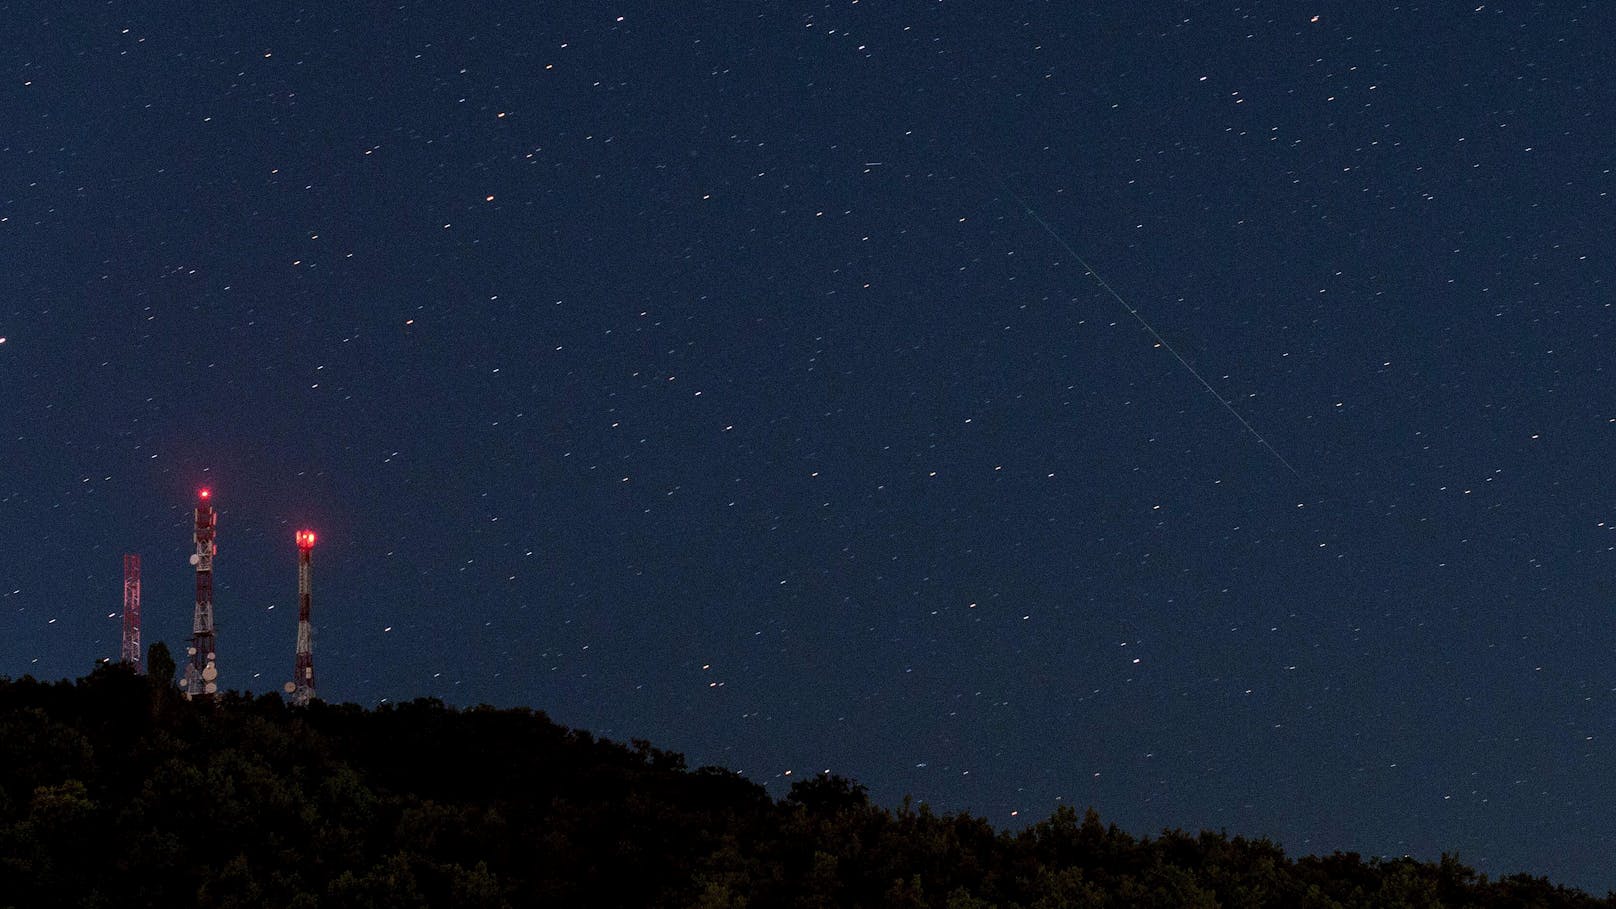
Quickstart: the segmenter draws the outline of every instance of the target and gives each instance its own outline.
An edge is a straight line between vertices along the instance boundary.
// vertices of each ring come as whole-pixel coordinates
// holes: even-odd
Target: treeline
[[[681,756],[637,742],[627,746],[561,727],[534,710],[450,709],[434,699],[370,709],[319,703],[293,710],[277,696],[227,695],[211,706],[185,702],[171,685],[109,665],[74,683],[0,679],[0,907],[404,907],[938,907],[944,909],[1095,907],[1616,907],[1616,896],[1602,900],[1525,875],[1490,880],[1456,861],[1377,860],[1349,854],[1289,859],[1271,841],[1176,831],[1141,839],[1065,808],[1025,831],[1010,834],[967,814],[937,815],[922,805],[890,810],[871,805],[862,787],[834,775],[798,782],[782,802],[726,769],[687,769]]]

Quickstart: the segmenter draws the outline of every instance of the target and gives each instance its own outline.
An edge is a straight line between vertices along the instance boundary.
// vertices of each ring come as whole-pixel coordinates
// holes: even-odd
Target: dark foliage
[[[176,673],[176,664],[165,642],[158,641],[150,645],[147,651],[146,666],[147,671],[154,683],[160,686],[167,686],[173,683]]]
[[[834,775],[799,782],[781,803],[729,771],[685,768],[682,757],[638,741],[626,746],[552,724],[541,712],[481,708],[459,711],[429,699],[371,710],[318,703],[291,710],[276,696],[227,695],[214,705],[190,704],[169,686],[112,664],[75,683],[0,680],[0,906],[405,907],[602,906],[621,907],[938,907],[942,909],[1097,907],[1616,907],[1616,896],[1602,900],[1523,875],[1491,881],[1448,856],[1435,863],[1341,855],[1291,860],[1270,841],[1174,831],[1139,839],[1068,809],[1014,835],[968,815],[940,815],[906,804],[895,812],[871,805],[863,787]]]

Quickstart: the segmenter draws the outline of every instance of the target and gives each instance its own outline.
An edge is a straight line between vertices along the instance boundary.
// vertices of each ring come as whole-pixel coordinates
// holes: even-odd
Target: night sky
[[[93,4],[7,3],[0,81],[0,675],[73,678],[118,650],[122,554],[144,557],[145,638],[182,651],[191,622],[190,518],[198,486],[211,486],[220,515],[216,589],[222,685],[277,692],[293,669],[297,528],[314,528],[315,665],[326,700],[523,704],[613,739],[644,738],[785,792],[793,780],[828,769],[862,781],[884,805],[906,795],[1014,828],[1070,803],[1139,834],[1174,826],[1276,838],[1288,851],[1435,857],[1445,849],[1491,875],[1526,871],[1599,891],[1616,886],[1616,680],[1612,205],[1616,96],[1607,65],[1613,10],[1606,4],[997,3],[326,5],[234,11],[118,1]]]

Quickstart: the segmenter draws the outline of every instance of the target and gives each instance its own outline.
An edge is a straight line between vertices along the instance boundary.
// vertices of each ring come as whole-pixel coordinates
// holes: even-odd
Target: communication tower
[[[312,530],[296,531],[295,537],[299,552],[299,617],[296,642],[296,650],[293,680],[284,685],[293,705],[304,705],[316,697],[312,649],[311,602],[311,555],[316,536]]]
[[[204,488],[199,491],[195,513],[194,538],[196,550],[189,560],[196,570],[196,598],[193,619],[193,631],[187,651],[188,659],[185,676],[180,683],[188,699],[210,699],[218,692],[218,675],[212,591],[212,574],[215,546],[216,514],[211,505],[211,491]]]
[[[123,558],[124,577],[123,588],[122,635],[120,660],[131,665],[137,673],[143,671],[141,638],[140,595],[140,555],[127,553]]]

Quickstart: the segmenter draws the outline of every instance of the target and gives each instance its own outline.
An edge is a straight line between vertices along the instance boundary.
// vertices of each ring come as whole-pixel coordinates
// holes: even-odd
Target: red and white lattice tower
[[[293,705],[304,705],[316,697],[314,670],[312,650],[311,599],[311,557],[316,535],[312,530],[296,531],[295,539],[299,550],[299,618],[297,632],[295,662],[293,680],[284,686]]]
[[[217,515],[211,507],[211,490],[203,489],[198,492],[199,502],[195,511],[194,539],[197,551],[189,558],[196,571],[196,596],[192,633],[187,651],[188,660],[184,677],[180,683],[188,699],[211,699],[218,691],[218,675],[212,590],[213,560],[216,553],[215,535]]]
[[[123,557],[124,576],[123,591],[122,633],[120,660],[132,666],[137,673],[143,670],[141,638],[140,595],[140,558],[138,554],[128,554]]]

